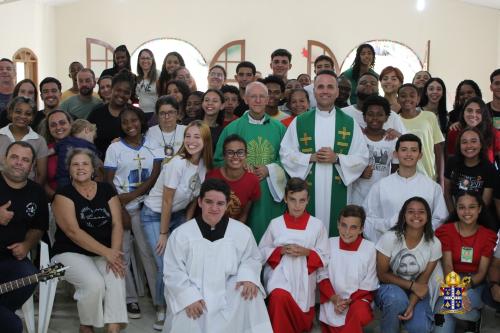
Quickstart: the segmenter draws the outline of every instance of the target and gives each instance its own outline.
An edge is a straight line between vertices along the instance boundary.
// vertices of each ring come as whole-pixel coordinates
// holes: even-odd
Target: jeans
[[[455,333],[456,319],[460,320],[469,321],[475,322],[479,320],[480,316],[480,309],[484,306],[481,297],[485,286],[486,285],[482,284],[478,286],[467,290],[467,294],[471,302],[472,310],[463,314],[444,314],[444,324],[441,326],[436,326],[434,333]],[[440,297],[437,302],[436,308],[436,312],[440,312],[443,305],[443,297]]]
[[[0,296],[0,314],[1,332],[17,333],[23,333],[23,325],[21,319],[14,313],[17,309],[21,308],[24,303],[29,299],[35,290],[36,284],[32,284],[1,295]],[[0,283],[4,283],[35,274],[37,270],[30,260],[26,258],[20,261],[13,258],[9,258],[5,259],[0,259]]]
[[[161,305],[165,305],[163,274],[163,254],[159,256],[156,252],[156,245],[158,242],[160,234],[160,225],[161,213],[155,212],[145,205],[144,205],[141,212],[141,220],[142,226],[146,240],[151,248],[153,253],[157,268],[156,288],[154,298],[154,304]],[[169,233],[186,221],[185,210],[183,210],[176,212],[172,212],[171,216],[169,229]]]
[[[376,305],[382,310],[382,316],[380,322],[381,328],[381,332],[388,333],[396,333],[400,332],[400,320],[398,316],[403,314],[406,310],[409,304],[409,293],[398,286],[393,284],[381,284],[377,292],[375,299]],[[422,300],[418,301],[413,310],[413,315],[410,320],[403,322],[403,325],[409,333],[420,333],[431,332],[433,327],[433,314],[429,302],[429,294]]]

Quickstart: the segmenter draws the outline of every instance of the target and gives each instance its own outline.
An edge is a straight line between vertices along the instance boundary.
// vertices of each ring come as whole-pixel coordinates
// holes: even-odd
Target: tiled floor
[[[49,328],[49,333],[73,333],[78,332],[78,326],[79,324],[76,304],[72,299],[66,288],[60,286],[57,293],[55,303]],[[155,316],[150,298],[142,297],[140,301],[142,316],[140,319],[130,319],[128,326],[124,332],[131,333],[149,333],[158,332],[153,330],[152,326]],[[490,309],[486,309],[483,313],[483,322],[482,333],[496,333],[500,332],[500,317],[495,317],[495,313]],[[379,321],[375,320],[365,331],[367,333],[380,333],[379,325]],[[316,325],[311,333],[320,333],[320,328]],[[104,330],[96,330],[96,333],[104,332]],[[377,318],[380,313],[376,313]]]

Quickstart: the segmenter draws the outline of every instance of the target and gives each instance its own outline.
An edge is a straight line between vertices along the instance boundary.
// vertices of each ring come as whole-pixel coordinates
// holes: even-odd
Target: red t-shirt
[[[231,118],[228,120],[225,119],[227,118],[224,118],[223,123],[223,128],[227,126],[230,123],[235,120],[239,118],[238,116],[233,114],[232,118]]]
[[[486,257],[490,258],[496,245],[497,236],[493,231],[482,226],[479,227],[475,234],[467,237],[460,236],[454,223],[446,223],[437,229],[435,233],[441,242],[443,252],[448,251],[452,252],[453,270],[458,273],[477,273],[481,257]],[[472,263],[461,263],[461,255],[462,247],[473,247],[473,254]]]
[[[255,201],[260,198],[260,183],[257,176],[247,171],[243,175],[239,180],[229,180],[223,176],[220,169],[212,169],[206,176],[206,178],[215,178],[224,180],[231,188],[231,196],[227,211],[231,218],[238,219],[243,212],[245,206],[251,201]]]
[[[289,117],[282,120],[281,121],[281,122],[284,126],[288,128],[291,123],[295,117],[295,115],[294,117],[293,115]]]

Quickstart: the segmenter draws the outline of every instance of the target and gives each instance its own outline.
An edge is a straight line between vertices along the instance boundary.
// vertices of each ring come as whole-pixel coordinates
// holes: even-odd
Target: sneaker
[[[153,326],[154,329],[158,331],[162,331],[163,329],[165,318],[165,312],[163,311],[159,311],[161,312],[157,312],[157,317],[155,322]]]
[[[126,305],[127,309],[128,317],[132,319],[137,319],[141,317],[141,313],[139,305],[137,302],[132,302],[134,303],[129,303]]]

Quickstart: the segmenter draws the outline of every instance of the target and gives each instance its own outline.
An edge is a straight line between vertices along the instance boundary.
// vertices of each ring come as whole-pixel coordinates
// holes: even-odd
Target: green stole
[[[331,199],[329,229],[329,237],[339,236],[337,225],[337,220],[341,209],[345,207],[347,202],[347,188],[344,184],[335,166],[332,166],[333,178],[331,192]],[[352,140],[354,123],[353,118],[346,114],[340,109],[335,106],[335,119],[334,144],[333,151],[338,154],[348,154]],[[296,124],[297,128],[297,136],[299,139],[299,148],[302,153],[309,154],[316,153],[314,135],[315,137],[315,121],[316,107],[309,111],[297,116]],[[313,165],[306,179],[309,186],[309,202],[307,207],[307,211],[314,216],[315,212],[315,165]]]

